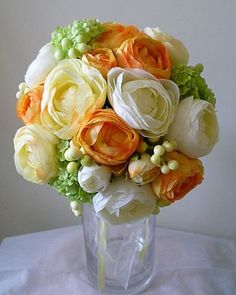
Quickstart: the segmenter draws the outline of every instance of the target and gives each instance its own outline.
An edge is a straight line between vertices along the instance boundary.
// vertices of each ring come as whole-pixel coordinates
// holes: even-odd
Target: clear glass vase
[[[93,207],[89,205],[85,205],[83,209],[83,216],[82,220],[84,235],[88,276],[92,286],[103,294],[136,294],[147,288],[150,284],[155,271],[155,231],[156,219],[155,215],[131,224],[112,225],[104,222],[94,214]]]

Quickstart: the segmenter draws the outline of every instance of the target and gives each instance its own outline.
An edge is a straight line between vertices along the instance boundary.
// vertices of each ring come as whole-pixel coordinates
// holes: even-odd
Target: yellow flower
[[[41,118],[42,124],[47,127],[60,138],[65,139],[71,139],[78,129],[78,125],[84,118],[85,114],[92,113],[97,109],[103,107],[106,97],[106,88],[107,90],[106,82],[101,73],[96,69],[77,59],[68,59],[60,62],[58,64],[50,73],[45,81],[43,98],[41,108],[42,109]]]
[[[19,174],[25,179],[32,182],[40,184],[41,183],[48,183],[52,177],[56,176],[57,172],[57,164],[55,156],[56,146],[58,142],[58,138],[43,126],[38,124],[33,124],[31,125],[27,125],[19,129],[18,130],[14,138],[14,143],[15,153],[14,157],[16,169]]]

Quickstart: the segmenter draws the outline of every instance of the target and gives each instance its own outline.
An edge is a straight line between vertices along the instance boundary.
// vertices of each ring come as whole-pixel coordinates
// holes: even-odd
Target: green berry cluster
[[[84,20],[76,20],[71,24],[67,26],[61,27],[57,27],[57,29],[52,33],[51,38],[51,43],[56,49],[55,53],[55,57],[59,60],[66,58],[76,58],[81,57],[81,55],[92,48],[88,44],[92,39],[100,35],[104,30],[102,25],[99,20],[93,19]]]
[[[195,100],[196,99],[202,99],[207,101],[215,106],[216,100],[215,94],[213,92],[208,86],[205,80],[201,75],[201,74],[203,70],[203,65],[201,64],[197,64],[196,66],[178,65],[180,66],[173,67],[171,79],[172,80],[177,84],[180,90],[180,99],[183,99],[189,96],[193,96]]]
[[[25,82],[21,82],[18,87],[18,92],[16,94],[16,98],[19,99],[30,90],[26,83]]]
[[[165,153],[170,152],[172,152],[177,147],[177,143],[174,141],[164,141],[161,145],[159,144],[155,146],[153,150],[154,154],[151,157],[151,161],[152,163],[160,168],[161,173],[166,174],[168,174],[171,170],[175,170],[178,169],[179,165],[179,163],[175,160],[169,160],[167,163],[165,157]]]
[[[83,208],[81,202],[75,201],[71,201],[70,203],[70,207],[75,216],[78,217],[82,215]]]
[[[72,145],[69,141],[65,140],[61,140],[57,146],[57,150],[56,155],[58,162],[58,173],[56,177],[51,180],[49,184],[61,195],[62,195],[71,201],[84,202],[89,202],[92,198],[93,195],[86,192],[80,187],[78,181],[77,177],[78,171],[80,164],[79,157],[80,159],[80,153]]]

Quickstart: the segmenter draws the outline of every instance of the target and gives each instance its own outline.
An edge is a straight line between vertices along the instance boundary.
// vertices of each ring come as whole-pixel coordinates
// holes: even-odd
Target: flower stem
[[[98,221],[98,227],[99,225],[98,232],[98,255],[97,268],[97,272],[98,288],[100,291],[104,289],[105,285],[105,260],[104,251],[106,251],[107,245],[107,227],[105,222],[100,219]]]
[[[143,245],[143,247],[140,253],[140,258],[143,260],[144,259],[148,248],[149,232],[149,220],[147,217],[147,220],[145,222],[145,237]]]

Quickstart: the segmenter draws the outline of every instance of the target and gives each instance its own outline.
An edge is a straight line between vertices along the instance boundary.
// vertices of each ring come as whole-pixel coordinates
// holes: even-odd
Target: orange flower
[[[152,186],[155,193],[159,199],[172,203],[182,198],[190,191],[195,187],[202,182],[204,170],[201,161],[198,159],[191,159],[187,157],[183,154],[179,152],[173,151],[174,152],[167,153],[166,157],[167,161],[174,160],[178,161],[179,165],[178,170],[171,171],[167,174],[161,174],[152,182]]]
[[[98,48],[94,49],[90,52],[85,53],[82,57],[82,60],[91,66],[99,70],[105,79],[107,76],[107,74],[110,69],[117,66],[116,58],[115,57],[111,49],[105,48]]]
[[[41,85],[31,89],[18,100],[16,106],[16,113],[19,118],[21,118],[26,125],[31,124],[41,124],[40,114],[41,108],[41,103],[44,87]]]
[[[104,23],[103,26],[105,30],[95,41],[93,45],[95,48],[100,47],[114,49],[119,47],[124,41],[137,35],[139,31],[137,27],[133,26],[125,26],[121,24],[115,23]]]
[[[162,43],[147,36],[143,34],[139,34],[139,35],[124,42],[117,50],[116,55],[118,66],[125,68],[138,68],[143,69],[148,72],[152,74],[157,78],[162,78],[169,79],[171,74],[171,65],[168,52],[166,48]]]
[[[82,146],[86,153],[92,157],[97,163],[107,165],[118,165],[125,162],[131,155],[136,149],[139,141],[139,137],[138,133],[128,126],[126,124],[123,120],[119,118],[115,112],[111,109],[100,109],[91,114],[88,114],[86,118],[81,122],[80,128],[78,132],[73,141],[75,145],[79,145]]]

